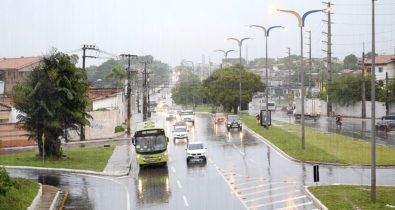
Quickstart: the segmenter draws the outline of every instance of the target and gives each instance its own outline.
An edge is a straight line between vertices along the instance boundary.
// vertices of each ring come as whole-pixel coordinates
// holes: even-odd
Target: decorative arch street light
[[[303,70],[304,66],[303,57],[303,28],[305,25],[305,20],[307,16],[313,13],[320,12],[324,10],[312,10],[308,11],[301,16],[300,14],[294,11],[290,10],[283,10],[276,8],[276,11],[281,12],[293,14],[298,20],[298,26],[300,27],[301,47],[301,73],[302,71],[301,80],[301,112],[302,142],[302,149],[305,149],[305,138],[304,111],[304,99],[305,95],[304,84],[304,74]]]
[[[240,98],[239,105],[239,110],[240,110],[239,114],[241,117],[241,110],[242,94],[242,90],[241,79],[242,63],[242,59],[241,55],[242,51],[241,52],[242,44],[243,42],[250,39],[254,39],[255,38],[246,37],[241,39],[233,38],[228,38],[225,40],[233,40],[237,42],[239,49],[239,56],[240,70],[239,87]]]
[[[264,26],[258,25],[249,25],[250,28],[257,27],[255,28],[259,28],[263,30],[265,35],[266,48],[266,52],[265,65],[266,71],[265,75],[266,79],[266,84],[267,86],[265,91],[266,99],[266,119],[265,121],[266,129],[269,129],[268,122],[268,88],[269,84],[268,79],[268,38],[271,30],[277,28],[281,28],[286,29],[286,27],[282,26],[272,26],[266,29]]]

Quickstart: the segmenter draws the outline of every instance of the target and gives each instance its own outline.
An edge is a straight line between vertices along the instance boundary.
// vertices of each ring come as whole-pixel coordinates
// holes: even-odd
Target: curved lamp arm
[[[296,12],[291,10],[287,10],[275,9],[280,12],[290,13],[296,16],[298,20],[298,23],[299,27],[303,27],[303,22],[301,16]]]

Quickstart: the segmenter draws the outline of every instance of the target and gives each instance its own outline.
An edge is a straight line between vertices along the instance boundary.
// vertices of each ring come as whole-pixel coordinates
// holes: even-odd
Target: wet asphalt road
[[[185,155],[186,142],[179,142],[173,143],[171,132],[172,122],[167,121],[168,132],[170,137],[169,150],[169,162],[167,167],[155,166],[140,169],[133,163],[130,175],[125,177],[99,177],[84,175],[48,172],[44,173],[22,170],[9,170],[12,176],[21,176],[45,183],[57,186],[69,192],[69,198],[66,203],[66,209],[229,209],[280,209],[284,208],[307,209],[317,208],[307,198],[302,191],[303,185],[317,185],[313,181],[313,166],[291,162],[284,158],[276,151],[272,149],[255,136],[245,129],[241,132],[234,130],[227,132],[224,124],[214,125],[209,114],[197,114],[195,126],[189,125],[190,135],[190,141],[202,141],[207,148],[208,160],[206,164],[199,162],[187,165]],[[370,168],[339,167],[333,166],[320,166],[320,184],[370,184]],[[395,169],[377,169],[377,185],[395,185]],[[157,116],[159,120],[164,116]]]
[[[371,119],[347,118],[343,118],[343,123],[341,127],[337,126],[336,127],[335,118],[321,117],[317,121],[311,120],[305,120],[305,125],[314,128],[319,129],[325,132],[334,133],[365,140],[370,142],[372,137],[371,126]],[[376,137],[376,143],[392,147],[395,147],[395,130],[387,132],[381,131],[375,131]],[[299,124],[302,122],[299,120],[295,121],[294,117],[285,113],[287,112],[281,111],[277,111],[272,114],[274,120],[295,124]]]

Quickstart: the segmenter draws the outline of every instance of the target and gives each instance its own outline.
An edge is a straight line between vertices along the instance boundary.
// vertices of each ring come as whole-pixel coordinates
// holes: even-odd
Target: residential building
[[[386,78],[386,74],[388,74],[388,78],[390,79],[394,79],[395,77],[395,55],[381,55],[375,57],[375,70],[376,80],[380,80],[384,81]],[[372,59],[370,59],[365,62],[365,66],[364,69],[365,73],[370,74],[371,70],[372,63]]]
[[[41,57],[23,57],[19,58],[6,58],[2,60],[0,60],[0,81],[3,81],[3,85],[0,89],[0,90],[4,90],[0,94],[9,93],[13,92],[12,91],[12,87],[17,84],[19,84],[25,81],[35,67],[39,65],[43,58]]]

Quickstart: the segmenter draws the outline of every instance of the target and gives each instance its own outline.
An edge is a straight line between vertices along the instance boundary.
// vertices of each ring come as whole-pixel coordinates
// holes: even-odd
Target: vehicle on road
[[[186,129],[187,125],[186,122],[182,121],[179,121],[175,122],[173,126],[174,128],[177,127],[185,127]]]
[[[269,101],[267,105],[268,105],[268,110],[273,111],[277,110],[276,109],[276,107],[275,102],[271,101]],[[260,110],[266,110],[266,101],[267,100],[264,99],[260,100]]]
[[[188,138],[189,130],[187,130],[187,127],[181,126],[176,126],[178,127],[174,127],[173,134],[173,142],[176,143],[176,139],[186,139],[188,142],[189,136]]]
[[[167,112],[166,116],[166,120],[169,120],[176,119],[176,113],[174,111],[171,111]]]
[[[391,113],[382,117],[382,120],[395,120],[395,112]]]
[[[241,120],[238,115],[228,115],[226,119],[226,126],[228,131],[232,128],[238,128],[238,130],[242,130],[242,124]]]
[[[186,111],[182,111],[180,115],[182,120],[186,122],[191,122],[193,126],[195,121],[195,116],[193,111],[191,110],[184,110]]]
[[[162,122],[150,121],[141,122],[137,124],[137,127],[132,140],[133,145],[135,146],[136,158],[137,163],[140,167],[144,165],[154,164],[158,164],[167,165],[168,157],[167,144],[168,146],[168,137],[166,136],[166,132],[164,128],[164,124]]]
[[[382,130],[383,131],[387,132],[393,130],[395,130],[395,120],[382,120],[376,123],[376,131]]]
[[[186,153],[186,158],[188,164],[192,159],[202,159],[205,163],[206,161],[206,149],[203,145],[203,143],[199,142],[191,142],[187,144]]]
[[[312,119],[316,120],[320,117],[321,111],[321,103],[319,99],[318,99],[312,98],[314,99],[305,99],[304,105],[304,113],[305,119]],[[293,113],[296,120],[302,119],[301,118],[302,114],[301,109],[301,104],[300,100],[296,100],[295,103],[295,108]]]
[[[227,119],[226,118],[224,113],[215,113],[214,115],[213,113],[213,118],[215,123],[223,122]]]

